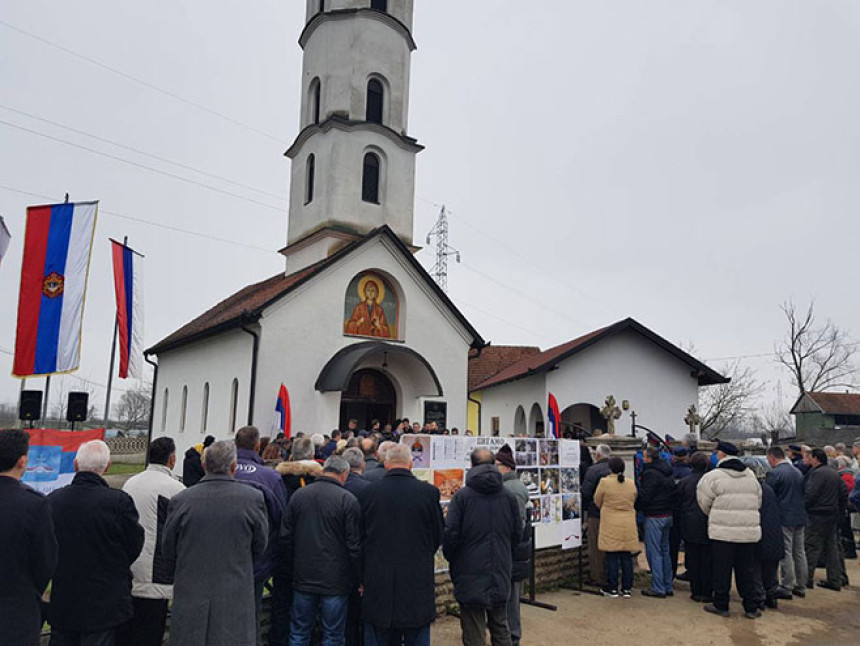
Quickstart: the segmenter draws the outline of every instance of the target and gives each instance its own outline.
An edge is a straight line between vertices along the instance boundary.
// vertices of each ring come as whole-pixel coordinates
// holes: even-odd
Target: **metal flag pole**
[[[45,387],[45,394],[43,402],[42,413],[42,419],[44,425],[47,419],[48,406],[51,378],[50,374],[46,376]]]
[[[116,348],[118,337],[118,321],[116,315],[111,350],[111,354],[106,392],[106,399],[103,420],[104,427],[107,428],[109,420],[110,404],[111,398],[112,384],[115,362]],[[123,246],[127,246],[128,236],[124,236],[123,242]]]

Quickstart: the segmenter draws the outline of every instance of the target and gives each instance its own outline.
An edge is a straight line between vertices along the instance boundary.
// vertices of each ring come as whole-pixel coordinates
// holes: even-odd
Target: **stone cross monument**
[[[688,426],[690,430],[690,433],[697,435],[697,426],[701,424],[702,418],[698,413],[695,405],[691,405],[688,410],[685,417],[684,416],[684,421]]]
[[[605,405],[600,411],[607,423],[607,433],[610,435],[615,435],[615,421],[621,417],[622,413],[621,409],[616,405],[616,401],[613,395],[608,395],[605,401]]]

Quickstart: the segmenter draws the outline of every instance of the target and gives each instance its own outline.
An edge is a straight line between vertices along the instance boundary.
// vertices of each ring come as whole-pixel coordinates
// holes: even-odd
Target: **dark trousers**
[[[116,629],[116,646],[161,646],[163,642],[169,603],[167,599],[151,599],[132,597],[134,614],[133,618]]]
[[[275,574],[273,578],[273,585],[271,597],[271,614],[269,639],[270,646],[287,646],[288,642],[290,619],[290,609],[292,601],[292,591],[290,579],[279,574]]]
[[[673,516],[673,524],[669,536],[669,546],[671,565],[671,571],[673,580],[677,573],[679,558],[679,554],[682,541],[681,530],[681,518],[680,514],[676,512]]]
[[[606,588],[610,590],[631,590],[633,585],[633,560],[630,552],[606,552],[607,574],[607,583]],[[619,588],[619,569],[621,574],[621,580]]]
[[[685,563],[689,576],[689,581],[691,588],[691,595],[699,597],[712,598],[714,593],[712,551],[710,543],[697,543],[685,542]]]
[[[850,513],[844,513],[840,525],[840,534],[844,552],[844,558],[853,559],[857,558],[857,553],[853,530],[851,524],[851,517]]]
[[[430,625],[415,629],[383,628],[377,627],[370,624],[364,624],[364,646],[430,646]]]
[[[827,582],[833,586],[842,586],[842,581],[837,536],[837,523],[838,519],[835,515],[815,515],[809,514],[805,537],[805,545],[809,574],[808,582],[812,582],[816,565],[822,556],[825,563]]]
[[[766,599],[774,599],[779,591],[779,582],[778,573],[780,561],[760,561],[761,580],[764,594]]]
[[[599,515],[588,514],[586,522],[586,529],[588,552],[588,560],[591,577],[598,586],[605,587],[606,580],[605,563],[605,552],[600,551],[598,547],[599,539],[599,531],[600,519]]]
[[[115,646],[115,635],[116,629],[112,628],[106,631],[92,632],[71,631],[51,630],[50,646]]]
[[[755,557],[756,543],[735,543],[719,541],[711,541],[713,562],[714,604],[718,609],[728,611],[732,576],[733,571],[738,590],[743,602],[744,611],[752,612],[758,609],[759,603],[757,598],[755,570],[759,567]]]
[[[507,605],[503,604],[492,608],[472,607],[461,607],[461,614],[460,619],[464,646],[484,646],[486,633],[489,627],[491,646],[511,646],[511,639],[507,619]]]
[[[347,615],[345,639],[346,646],[359,646],[362,642],[362,622],[361,618],[362,604],[362,597],[356,589],[349,595],[347,611]]]

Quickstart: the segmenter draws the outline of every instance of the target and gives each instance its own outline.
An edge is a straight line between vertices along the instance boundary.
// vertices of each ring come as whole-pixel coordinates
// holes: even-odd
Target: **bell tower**
[[[386,223],[407,246],[413,243],[415,157],[424,148],[407,134],[411,56],[416,47],[412,34],[413,0],[307,0],[307,21],[298,41],[303,50],[300,133],[285,154],[292,160],[287,246],[281,251],[287,258],[287,272],[293,272],[322,259],[349,242]]]

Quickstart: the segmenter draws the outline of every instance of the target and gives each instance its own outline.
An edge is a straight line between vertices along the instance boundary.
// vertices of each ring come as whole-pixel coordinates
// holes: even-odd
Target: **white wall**
[[[689,404],[698,403],[698,381],[690,375],[690,367],[634,332],[626,331],[588,348],[564,361],[558,369],[488,389],[483,393],[482,428],[491,428],[489,418],[500,415],[503,435],[513,428],[514,413],[518,405],[523,405],[528,419],[532,404],[536,401],[541,405],[545,422],[548,393],[553,392],[561,410],[576,403],[589,403],[602,409],[606,395],[614,395],[620,408],[623,399],[628,399],[637,416],[637,423],[647,426],[662,435],[668,433],[679,438],[686,430],[683,419]],[[630,427],[629,412],[616,421],[616,434],[628,434]]]

